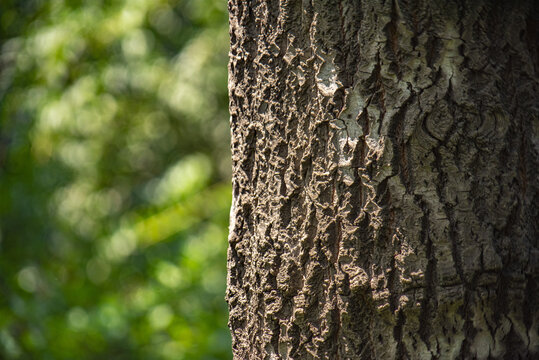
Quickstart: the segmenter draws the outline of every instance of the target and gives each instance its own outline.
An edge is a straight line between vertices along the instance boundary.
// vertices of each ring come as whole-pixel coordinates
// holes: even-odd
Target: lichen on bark
[[[531,358],[539,355],[538,277],[539,273],[537,177],[538,161],[538,6],[532,1],[377,1],[313,0],[251,1],[229,0],[231,48],[229,78],[233,171],[233,203],[229,241],[227,298],[235,359],[376,359]]]

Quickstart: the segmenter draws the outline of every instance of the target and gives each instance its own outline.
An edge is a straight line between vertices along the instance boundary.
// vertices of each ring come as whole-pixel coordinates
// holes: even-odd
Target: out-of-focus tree
[[[226,237],[229,205],[229,172],[226,73],[227,47],[226,3],[218,0],[1,1],[0,8],[0,358],[81,359],[108,358],[121,359],[229,359],[230,340],[226,326],[226,306],[224,302]]]

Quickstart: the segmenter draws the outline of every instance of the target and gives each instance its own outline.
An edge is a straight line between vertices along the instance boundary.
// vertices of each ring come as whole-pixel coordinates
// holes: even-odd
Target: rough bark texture
[[[539,358],[539,300],[538,198],[537,194],[539,93],[538,12],[536,1],[319,0],[230,0],[230,102],[234,175],[229,254],[228,298],[235,359],[510,359]]]

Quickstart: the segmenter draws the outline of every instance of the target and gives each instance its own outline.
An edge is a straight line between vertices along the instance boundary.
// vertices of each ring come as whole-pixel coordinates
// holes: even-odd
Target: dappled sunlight
[[[226,4],[216,0],[117,0],[109,2],[31,1],[24,4],[9,0],[0,4],[0,273],[0,358],[94,359],[98,358],[155,359],[227,359],[231,357],[224,292],[226,284],[226,243],[230,197],[230,169],[226,74],[228,43]]]

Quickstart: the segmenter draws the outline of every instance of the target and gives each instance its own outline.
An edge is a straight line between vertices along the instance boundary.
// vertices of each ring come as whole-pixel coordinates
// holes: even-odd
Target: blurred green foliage
[[[1,0],[0,5],[0,359],[229,359],[231,354],[224,294],[226,283],[226,238],[230,200],[226,73],[228,42],[226,6],[225,0]]]

